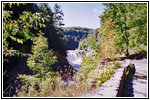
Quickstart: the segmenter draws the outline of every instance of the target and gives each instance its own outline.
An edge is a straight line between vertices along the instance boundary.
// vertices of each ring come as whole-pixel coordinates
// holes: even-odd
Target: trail
[[[134,76],[129,78],[128,84],[124,87],[124,92],[123,96],[126,97],[146,97],[147,95],[147,69],[148,71],[147,64],[147,59],[142,59],[140,60],[131,60],[131,64],[132,62],[135,66],[135,72]]]
[[[132,77],[128,78],[128,83],[125,84],[122,90],[123,91],[121,97],[147,97],[147,77],[146,79],[147,75],[147,59],[137,60],[131,60],[127,59],[125,60],[126,62],[122,64],[120,68],[116,69],[115,74],[110,78],[111,79],[102,84],[102,86],[88,93],[81,95],[81,97],[116,97],[118,92],[123,73],[125,67],[129,65],[130,63],[135,65],[135,73],[134,77]]]
[[[147,97],[147,69],[148,71],[147,64],[147,59],[135,60],[125,59],[125,64],[124,62],[121,66],[123,67],[117,69],[114,74],[113,77],[110,78],[110,80],[106,81],[102,86],[88,93],[81,95],[81,97],[116,97],[117,95],[117,94],[122,76],[123,74],[124,68],[130,64],[134,64],[135,66],[135,73],[133,77],[128,78],[128,83],[126,83],[122,90],[123,92],[121,97]],[[81,68],[84,68],[81,66],[80,65],[82,61],[82,58],[81,53],[82,55],[83,51],[73,50],[69,50],[67,54],[67,59],[72,66],[74,66],[74,67],[77,71]],[[87,55],[91,52],[88,51],[87,52],[83,52]]]

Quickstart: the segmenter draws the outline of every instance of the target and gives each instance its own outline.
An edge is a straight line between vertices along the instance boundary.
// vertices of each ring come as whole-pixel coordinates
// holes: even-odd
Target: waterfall
[[[81,68],[84,68],[81,66],[80,65],[82,61],[82,57],[81,54],[79,50],[68,50],[67,53],[67,57],[66,57],[70,65],[74,66],[74,67],[77,71]]]

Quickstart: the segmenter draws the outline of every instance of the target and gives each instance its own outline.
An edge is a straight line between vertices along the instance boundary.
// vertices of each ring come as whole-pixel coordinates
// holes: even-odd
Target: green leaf
[[[23,44],[23,40],[21,39],[17,39],[17,42]]]

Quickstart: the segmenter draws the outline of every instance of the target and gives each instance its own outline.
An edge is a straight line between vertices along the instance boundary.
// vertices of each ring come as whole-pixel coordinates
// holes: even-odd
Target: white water
[[[82,61],[82,57],[80,52],[76,50],[68,50],[67,53],[67,57],[66,57],[70,65],[74,66],[74,67],[77,71],[81,68],[82,68],[80,65]]]
[[[66,57],[70,65],[74,66],[74,67],[78,72],[81,67],[83,70],[83,67],[81,66],[80,65],[82,61],[82,55],[87,55],[91,52],[89,51],[75,50],[68,50],[67,53],[67,57]]]

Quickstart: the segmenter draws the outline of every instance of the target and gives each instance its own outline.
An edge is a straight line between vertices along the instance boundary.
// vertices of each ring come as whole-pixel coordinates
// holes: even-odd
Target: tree
[[[18,50],[12,49],[14,48],[10,46],[10,40],[19,44],[23,44],[24,42],[28,40],[32,40],[33,39],[35,34],[30,31],[31,28],[38,29],[38,27],[39,25],[42,29],[42,27],[46,27],[45,26],[42,21],[46,20],[47,19],[46,17],[42,17],[42,13],[33,13],[24,11],[22,15],[20,15],[18,19],[12,19],[12,16],[13,12],[11,11],[3,10],[3,53],[5,57],[9,56],[22,55],[24,54]],[[5,6],[8,4],[4,4],[4,8],[2,9],[5,9]],[[10,5],[12,5],[11,3]]]
[[[53,18],[54,20],[55,26],[60,27],[64,25],[63,22],[62,24],[64,14],[63,13],[61,9],[61,6],[57,4],[55,4],[54,7],[54,14]]]
[[[27,94],[30,95],[31,92],[34,92],[38,90],[42,91],[42,89],[40,83],[41,82],[45,81],[49,82],[46,84],[53,84],[51,85],[53,89],[55,89],[55,85],[54,81],[56,76],[57,76],[57,73],[51,70],[51,65],[55,63],[57,60],[56,61],[56,56],[53,56],[53,52],[50,50],[48,50],[48,45],[47,38],[46,38],[42,36],[42,32],[40,32],[39,36],[34,38],[33,40],[32,53],[33,54],[30,54],[27,61],[27,65],[28,65],[30,69],[32,69],[34,73],[34,75],[20,75],[19,74],[18,79],[21,79],[22,83],[23,82],[25,87],[29,90]],[[37,91],[36,93],[38,94]],[[34,95],[36,94],[31,94]],[[26,90],[25,92],[27,92]]]
[[[54,20],[53,18],[54,12],[47,6],[38,6],[37,4],[27,3],[24,4],[20,3],[21,4],[15,3],[4,3],[3,10],[3,62],[4,67],[2,72],[6,72],[3,77],[6,77],[4,81],[4,90],[6,89],[9,91],[9,88],[11,91],[11,87],[7,88],[11,83],[14,88],[12,91],[13,91],[15,90],[17,86],[14,82],[19,72],[21,74],[27,73],[25,74],[31,74],[27,69],[22,72],[17,71],[10,76],[11,71],[18,67],[19,68],[23,65],[16,63],[21,61],[26,62],[27,55],[30,55],[31,51],[31,46],[33,42],[35,37],[37,37],[40,30],[41,30],[48,39],[48,45],[49,49],[52,49],[55,53],[56,51],[56,50],[64,56],[65,56],[66,52],[66,50],[64,44],[65,41],[61,39],[64,35],[58,35],[57,33],[58,31],[54,24]],[[42,76],[43,72],[37,72],[42,74],[38,76],[41,77],[46,76],[44,75]],[[59,61],[58,61],[58,65],[64,65]],[[28,68],[25,62],[23,67]],[[9,81],[11,77],[15,77],[13,80]],[[62,58],[60,58],[60,60],[65,60]],[[13,95],[14,91],[10,94]],[[49,58],[46,58],[48,55],[44,58],[47,59]],[[34,79],[36,78],[33,75]],[[47,75],[49,74],[51,73],[47,73]],[[33,76],[27,78],[29,78],[29,79]],[[5,95],[9,94],[9,92]]]
[[[63,18],[63,13],[61,9],[61,6],[57,4],[56,3],[53,9],[50,9],[52,8],[47,5],[49,4],[44,4],[46,3],[42,4],[41,3],[40,10],[40,11],[44,13],[45,15],[50,17],[49,20],[50,21],[45,21],[45,23],[47,27],[42,29],[42,32],[47,33],[43,35],[48,38],[49,45],[49,49],[53,49],[54,51],[58,52],[63,55],[66,56],[66,40],[63,34],[63,29],[62,31],[63,22],[62,24]]]
[[[40,33],[39,37],[36,37],[33,41],[32,52],[31,50],[32,54],[30,54],[28,60],[27,59],[27,64],[34,72],[38,78],[44,78],[46,77],[46,73],[50,71],[51,67],[49,66],[53,64],[56,62],[56,58],[57,57],[53,56],[53,54],[51,50],[48,50],[48,43],[46,38],[42,36],[42,33]]]
[[[133,47],[133,45],[142,43],[146,43],[145,38],[146,40],[147,34],[146,36],[147,32],[146,30],[147,24],[147,5],[143,3],[138,4],[134,3],[112,3],[108,4],[104,4],[107,6],[107,9],[101,17],[104,22],[106,20],[104,19],[110,18],[114,25],[114,29],[118,31],[117,32],[119,39],[118,38],[117,44],[122,47],[125,45],[126,51],[126,56],[130,55],[129,54],[129,47]],[[133,32],[134,28],[137,31]],[[138,28],[142,30],[140,30],[138,32]],[[135,42],[133,41],[139,41],[141,42]],[[143,42],[140,40],[144,40],[144,42]],[[139,28],[142,27],[143,27],[143,29]]]

